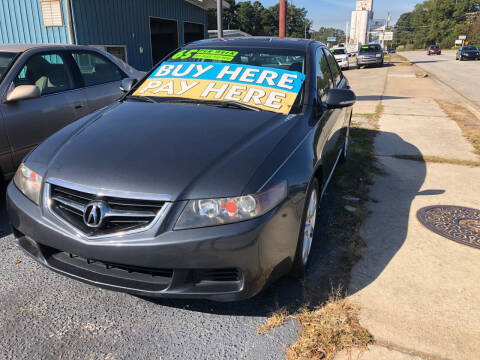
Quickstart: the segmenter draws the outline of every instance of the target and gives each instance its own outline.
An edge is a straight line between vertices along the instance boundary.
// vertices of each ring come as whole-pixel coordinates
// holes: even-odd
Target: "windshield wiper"
[[[231,101],[206,101],[199,104],[202,104],[214,106],[225,108],[233,108],[247,110],[259,112],[261,110],[257,108],[256,107],[245,104],[239,102]]]
[[[156,103],[158,102],[152,98],[147,96],[129,95],[125,97],[127,98],[125,99],[130,99],[143,102]]]
[[[259,112],[261,110],[253,106],[252,106],[238,102],[232,101],[224,101],[206,100],[202,100],[183,98],[168,98],[162,97],[164,98],[158,98],[157,102],[162,103],[180,103],[195,104],[200,105],[213,106],[225,108],[232,108]]]

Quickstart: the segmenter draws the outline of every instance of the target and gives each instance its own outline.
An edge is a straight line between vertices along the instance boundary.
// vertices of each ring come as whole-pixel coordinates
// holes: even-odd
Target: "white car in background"
[[[349,68],[349,57],[348,53],[345,48],[341,47],[335,47],[337,48],[333,48],[330,50],[334,56],[338,64],[341,68],[343,70],[348,70]]]

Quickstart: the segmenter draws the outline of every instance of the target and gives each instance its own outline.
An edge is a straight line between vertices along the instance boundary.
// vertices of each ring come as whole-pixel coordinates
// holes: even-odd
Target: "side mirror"
[[[7,95],[6,102],[16,102],[22,100],[38,98],[42,95],[41,94],[40,90],[37,86],[33,85],[21,85],[16,87]]]
[[[125,93],[128,93],[133,87],[137,82],[137,79],[131,78],[127,78],[123,79],[120,86],[120,90]]]
[[[349,89],[329,89],[327,95],[326,104],[327,108],[332,109],[337,109],[342,108],[349,107],[354,105],[356,101],[356,97],[353,91]]]

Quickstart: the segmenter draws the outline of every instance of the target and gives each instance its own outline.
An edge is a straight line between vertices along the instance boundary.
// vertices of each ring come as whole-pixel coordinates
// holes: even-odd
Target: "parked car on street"
[[[428,48],[427,55],[441,55],[441,49],[439,45],[432,45]]]
[[[456,56],[456,60],[462,61],[467,60],[480,60],[480,52],[476,46],[470,45],[465,45],[467,46],[463,46],[457,50]]]
[[[9,180],[14,173],[24,156],[46,138],[66,125],[98,109],[110,104],[123,94],[119,87],[122,79],[129,77],[140,79],[144,74],[134,69],[120,60],[101,50],[92,47],[59,45],[40,45],[0,45],[0,179]]]
[[[382,66],[384,62],[384,54],[382,49],[379,44],[371,44],[365,45],[360,47],[359,53],[357,57],[357,66],[359,67],[371,65]]]
[[[319,205],[336,165],[347,159],[352,108],[356,98],[331,52],[321,43],[304,39],[244,38],[240,39],[205,40],[191,43],[164,60],[136,85],[132,79],[123,79],[122,86],[128,92],[122,100],[68,125],[41,144],[23,161],[7,191],[7,206],[14,235],[23,250],[47,268],[95,286],[147,296],[197,298],[230,301],[253,297],[268,283],[289,272],[301,275],[308,265],[313,241],[316,236]]]
[[[335,58],[338,64],[342,70],[348,70],[349,68],[349,56],[345,48],[342,48],[338,47],[336,48],[332,48],[331,51]]]

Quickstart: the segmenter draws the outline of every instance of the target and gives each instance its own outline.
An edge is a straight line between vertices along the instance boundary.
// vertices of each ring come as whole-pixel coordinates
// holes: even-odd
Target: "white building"
[[[356,0],[356,10],[352,12],[352,13],[349,44],[354,44],[359,45],[368,43],[368,34],[370,23],[373,19],[373,0]]]

